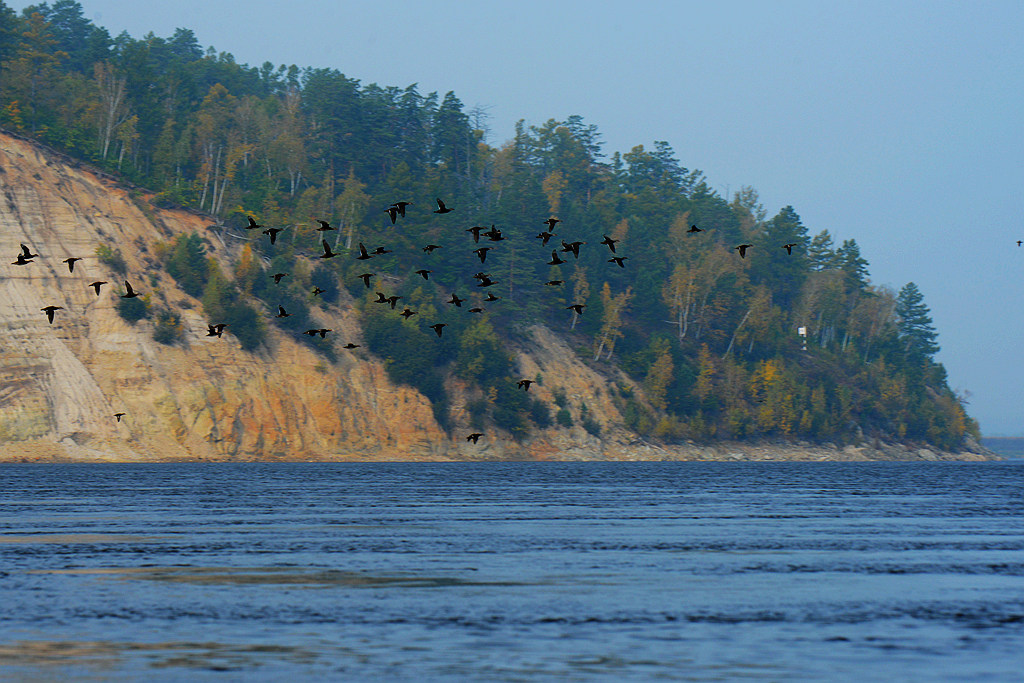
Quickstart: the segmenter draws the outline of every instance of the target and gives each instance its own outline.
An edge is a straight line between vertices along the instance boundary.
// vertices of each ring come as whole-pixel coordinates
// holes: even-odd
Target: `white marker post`
[[[807,333],[807,329],[804,325],[798,328],[798,334],[800,335],[802,343],[802,350],[807,352],[806,337]]]

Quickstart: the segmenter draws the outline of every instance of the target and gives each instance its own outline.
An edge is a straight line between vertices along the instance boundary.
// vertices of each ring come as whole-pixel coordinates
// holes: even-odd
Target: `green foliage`
[[[181,235],[177,236],[169,252],[165,266],[167,271],[184,291],[190,295],[197,298],[202,296],[208,280],[210,266],[207,260],[206,250],[199,235],[194,232],[188,235]]]
[[[573,423],[570,411],[566,408],[563,407],[558,410],[556,414],[556,422],[559,426],[567,428],[572,427]]]
[[[116,309],[120,317],[128,323],[133,324],[138,321],[149,316],[149,306],[147,301],[142,297],[137,297],[129,298],[119,297],[116,304]],[[123,294],[123,289],[119,291]]]
[[[114,249],[106,245],[100,244],[95,251],[99,261],[119,275],[124,276],[127,272],[127,265],[119,248]]]
[[[173,311],[166,309],[160,309],[156,312],[154,323],[153,339],[159,343],[169,345],[180,343],[184,337],[184,332],[180,315]]]
[[[925,305],[923,295],[915,283],[909,282],[900,291],[896,302],[895,313],[897,317],[897,329],[906,351],[924,357],[931,357],[940,350],[936,342],[937,334],[932,324],[929,308]]]

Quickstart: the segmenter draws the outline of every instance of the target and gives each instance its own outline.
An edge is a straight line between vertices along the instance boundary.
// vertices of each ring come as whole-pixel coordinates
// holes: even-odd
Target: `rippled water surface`
[[[1020,681],[1024,670],[1024,463],[636,463],[0,465],[0,680],[350,680],[555,681],[737,680]]]

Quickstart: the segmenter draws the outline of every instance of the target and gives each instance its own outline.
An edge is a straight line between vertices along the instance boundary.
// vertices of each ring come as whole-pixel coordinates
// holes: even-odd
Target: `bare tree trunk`
[[[753,307],[751,307],[744,316],[738,325],[733,334],[731,338],[728,346],[724,354],[723,353],[723,358],[727,357],[732,347],[738,333],[746,321],[753,310]]]

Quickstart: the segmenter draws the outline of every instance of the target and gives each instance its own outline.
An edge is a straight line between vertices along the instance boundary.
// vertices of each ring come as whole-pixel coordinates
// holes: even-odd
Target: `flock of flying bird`
[[[580,247],[587,242],[561,240],[561,249],[553,248],[548,265],[556,266],[567,262],[559,254],[572,254],[575,260],[579,258]],[[493,224],[489,229],[483,226],[473,226],[464,231],[471,234],[474,244],[479,244],[483,237],[488,242],[498,243],[507,239]],[[552,217],[542,222],[546,226],[536,237],[545,248],[556,235],[555,230],[560,219]],[[608,247],[612,256],[607,261],[623,268],[628,257],[617,255],[616,244],[620,241],[605,235],[600,244]],[[396,224],[399,217],[405,217],[407,208],[412,202],[398,201],[383,210],[389,215],[392,225]],[[355,259],[364,261],[392,252],[380,246],[370,252],[360,241]],[[33,259],[41,257],[22,243],[21,250],[12,265],[23,266],[33,263]],[[401,297],[377,291],[374,303],[388,304],[393,311]],[[498,283],[481,270],[472,276],[479,288],[488,288]],[[474,248],[471,252],[484,265],[488,254],[495,247],[488,244]],[[208,324],[207,337],[221,338],[227,323]],[[323,252],[318,258],[329,259],[341,255],[332,250],[326,239],[321,239]],[[285,228],[267,227],[261,233],[268,235],[271,245],[275,244],[277,237]],[[49,305],[42,308],[50,324],[54,321],[56,311],[63,310],[63,306]],[[122,298],[129,299],[139,297],[138,293],[126,279]],[[303,334],[324,338],[332,330],[328,328],[307,329]],[[573,303],[565,308],[578,316],[583,314],[586,303]],[[438,208],[432,212],[443,215],[454,211],[440,199],[436,199]],[[377,273],[365,272],[355,277],[361,279],[367,289],[371,289],[371,280]],[[467,300],[453,292],[447,303],[460,308]],[[316,230],[325,233],[336,229],[327,221],[316,219],[320,226]],[[435,323],[428,326],[440,338],[447,323]],[[733,248],[743,259],[752,244],[741,244]],[[247,230],[258,230],[265,227],[248,216]],[[63,260],[72,274],[79,257],[70,257]],[[88,284],[98,296],[105,281],[98,280]],[[406,320],[418,313],[405,306],[399,314]],[[527,391],[534,380],[522,379],[517,382],[517,387]],[[436,244],[428,244],[421,249],[428,255],[441,247]],[[428,281],[431,270],[424,268],[413,271]],[[271,277],[277,285],[289,273],[274,273]],[[285,318],[291,315],[279,304],[276,318]],[[476,444],[483,433],[471,433],[465,439]],[[553,279],[545,282],[545,286],[560,287],[565,281]],[[489,291],[483,302],[495,302],[501,298]],[[470,313],[483,313],[483,306],[468,307]],[[342,348],[351,350],[361,346],[348,341]],[[693,224],[687,233],[700,233],[702,229]],[[796,243],[782,245],[790,255]],[[325,290],[315,287],[311,290],[313,295],[320,295]],[[120,412],[113,415],[119,423],[126,413]]]

